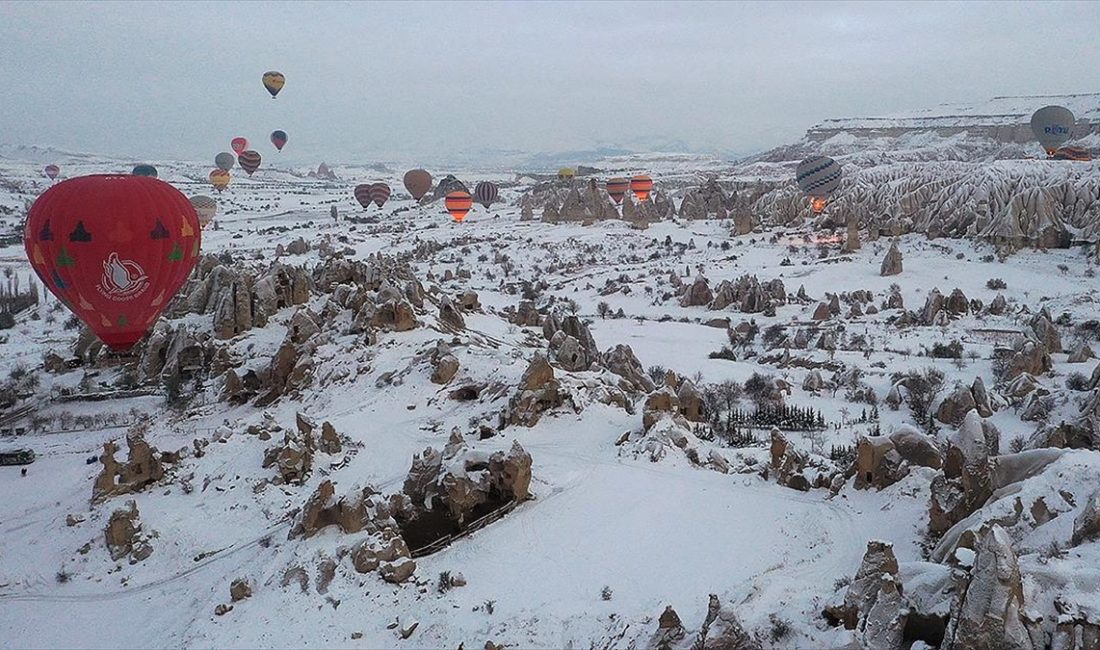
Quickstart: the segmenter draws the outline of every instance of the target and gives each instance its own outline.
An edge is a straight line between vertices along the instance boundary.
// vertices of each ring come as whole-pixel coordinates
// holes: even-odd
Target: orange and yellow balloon
[[[455,191],[447,194],[445,198],[445,204],[447,210],[456,223],[461,223],[472,207],[473,199],[469,193],[464,191]]]

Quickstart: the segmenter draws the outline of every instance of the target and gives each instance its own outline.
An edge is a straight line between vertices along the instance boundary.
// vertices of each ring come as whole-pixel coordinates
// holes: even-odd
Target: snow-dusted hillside
[[[0,333],[0,386],[11,401],[1,416],[2,446],[29,446],[39,455],[24,478],[15,466],[0,469],[0,628],[16,647],[552,647],[915,648],[928,645],[1041,647],[1054,638],[1100,632],[1100,596],[1096,595],[1100,385],[1093,267],[1079,248],[1022,251],[1002,258],[983,232],[1012,215],[1026,235],[1057,223],[1084,240],[1096,235],[1096,164],[1057,165],[1043,161],[845,165],[847,178],[830,212],[859,214],[861,245],[811,226],[783,162],[733,166],[692,156],[661,155],[597,160],[603,175],[651,172],[664,213],[630,203],[633,217],[544,221],[542,201],[560,202],[581,215],[604,196],[585,182],[536,181],[514,172],[452,172],[469,186],[488,178],[501,182],[501,202],[454,225],[438,201],[417,205],[400,188],[401,168],[334,165],[337,180],[308,178],[309,169],[268,167],[218,197],[217,227],[203,232],[204,259],[180,297],[132,359],[105,355],[49,295]],[[0,158],[0,228],[18,236],[24,207],[48,186],[37,157],[21,160]],[[680,219],[687,193],[710,178],[739,195],[715,198],[722,218]],[[200,164],[155,160],[163,178],[187,194],[210,193]],[[395,192],[383,209],[362,210],[351,196],[355,183],[386,181]],[[0,249],[0,263],[24,288],[33,276],[14,235]],[[117,169],[114,160],[70,158],[64,176]],[[901,224],[897,243],[867,237],[882,218]],[[959,240],[927,239],[935,228]]]

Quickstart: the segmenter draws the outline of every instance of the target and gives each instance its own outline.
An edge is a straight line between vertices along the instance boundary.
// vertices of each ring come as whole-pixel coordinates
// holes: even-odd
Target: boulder
[[[891,246],[880,265],[880,276],[892,276],[902,273],[903,269],[903,257],[897,245],[897,240],[893,240]]]
[[[825,617],[835,624],[842,625],[847,629],[855,630],[861,621],[865,619],[877,599],[884,577],[896,578],[899,570],[898,563],[890,542],[872,540],[867,543],[867,549],[855,577],[849,585],[842,602],[826,607]]]
[[[699,275],[689,287],[685,293],[681,298],[680,305],[684,307],[701,306],[705,306],[710,304],[714,300],[714,296],[710,288],[708,280],[702,275]]]
[[[439,319],[442,324],[452,329],[459,330],[464,330],[466,326],[460,309],[456,307],[449,297],[444,296],[440,299],[439,310]]]
[[[244,578],[238,578],[233,580],[230,586],[230,594],[232,602],[237,602],[248,598],[252,596],[252,587],[249,581]]]
[[[126,438],[128,449],[128,457],[126,463],[120,463],[113,458],[118,446],[112,441],[104,442],[104,450],[99,459],[103,466],[93,485],[91,501],[95,503],[99,503],[113,496],[141,491],[145,487],[161,480],[165,474],[158,450],[147,443],[144,436],[147,430],[147,423],[139,423],[128,430]]]
[[[976,412],[972,411],[965,418],[958,430],[949,435],[943,474],[937,475],[931,484],[931,501],[929,511],[929,531],[935,535],[940,535],[984,504],[992,494],[992,473],[988,452],[984,422]]]
[[[436,384],[443,385],[451,381],[459,369],[459,360],[452,354],[448,353],[439,357],[435,363],[431,377],[431,381]]]
[[[967,413],[976,408],[976,403],[971,389],[960,383],[955,386],[954,392],[944,398],[937,410],[936,418],[942,422],[954,426],[960,424]]]
[[[908,473],[908,466],[903,464],[901,456],[897,451],[894,444],[889,438],[879,436],[875,437],[862,437],[857,444],[855,466],[856,472],[854,484],[855,489],[866,489],[871,487],[882,489],[896,483]]]
[[[1074,519],[1071,545],[1077,546],[1085,542],[1097,539],[1100,535],[1100,490],[1090,496],[1082,510]]]
[[[621,378],[620,387],[629,392],[635,392],[648,393],[653,391],[655,387],[652,381],[645,373],[640,362],[629,345],[618,344],[603,354],[600,362],[613,373]]]
[[[1025,607],[1021,574],[1009,535],[1003,528],[995,524],[984,528],[979,535],[971,576],[952,626],[951,647],[961,650],[997,649],[1012,650],[1032,650],[1033,646],[1021,617]]]
[[[679,413],[679,404],[678,397],[668,385],[648,395],[643,408],[643,427],[647,432],[659,419]]]
[[[548,362],[545,356],[536,353],[521,379],[516,393],[511,399],[501,418],[501,427],[516,424],[529,427],[535,425],[545,411],[558,407],[569,397],[562,389],[559,382],[554,376],[554,369]]]
[[[140,540],[141,524],[139,512],[135,501],[129,500],[124,509],[116,509],[111,514],[104,532],[106,545],[112,560],[116,561],[128,556],[132,557],[135,562],[146,558],[152,552],[151,548]]]

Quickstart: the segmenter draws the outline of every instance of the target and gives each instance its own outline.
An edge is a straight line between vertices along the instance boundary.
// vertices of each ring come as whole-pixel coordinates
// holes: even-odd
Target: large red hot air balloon
[[[473,200],[470,194],[464,191],[455,191],[447,194],[445,198],[446,209],[456,222],[461,223],[472,207]]]
[[[607,181],[606,188],[609,195],[616,204],[621,204],[626,192],[630,187],[630,182],[627,178],[616,177]]]
[[[200,254],[201,231],[194,207],[186,197],[170,185],[155,178],[130,175],[93,175],[64,180],[42,194],[29,211],[23,237],[28,258],[42,282],[110,348],[121,352],[135,345],[148,331],[188,277]]]
[[[637,175],[632,178],[630,182],[630,188],[636,197],[640,202],[644,202],[648,200],[651,191],[653,187],[653,180],[647,175]]]
[[[238,155],[238,163],[248,174],[250,176],[258,169],[261,163],[261,157],[258,152],[251,150],[245,150]]]
[[[371,200],[380,208],[386,203],[391,193],[390,187],[384,183],[375,183],[369,187],[368,193]]]
[[[44,171],[45,175],[51,180],[56,180],[60,173],[59,166],[52,164],[45,166]]]
[[[243,137],[236,137],[231,140],[231,147],[235,154],[239,154],[248,149],[248,140]]]

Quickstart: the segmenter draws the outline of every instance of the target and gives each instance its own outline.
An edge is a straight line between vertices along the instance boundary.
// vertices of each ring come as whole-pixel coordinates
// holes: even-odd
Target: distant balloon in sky
[[[156,178],[158,174],[157,170],[154,166],[146,164],[139,164],[134,167],[132,171],[132,175],[140,176],[144,176]]]
[[[270,71],[263,74],[262,81],[264,86],[272,96],[274,100],[285,84],[285,78],[282,73],[275,71]]]
[[[217,201],[211,197],[204,195],[195,195],[189,199],[197,214],[200,225],[204,229],[213,219],[217,211]]]
[[[230,152],[221,152],[215,156],[215,163],[216,167],[225,171],[230,171],[237,160],[235,158]]]
[[[238,160],[239,165],[251,176],[260,166],[262,158],[258,152],[251,150],[247,150],[240,153]]]
[[[77,177],[58,183],[42,194],[29,210],[23,236],[27,255],[41,281],[112,350],[126,351],[143,338],[189,276],[200,254],[201,231],[195,209],[186,197],[170,185],[154,178],[120,174]]]
[[[654,184],[650,176],[642,174],[633,177],[630,181],[630,189],[638,200],[641,202],[647,201],[652,190]]]
[[[249,144],[247,139],[243,137],[236,137],[231,140],[231,147],[234,153],[239,154],[247,149]]]
[[[229,186],[231,179],[231,175],[229,171],[221,169],[216,169],[211,171],[208,178],[212,185],[219,193]]]
[[[276,148],[277,150],[281,151],[287,142],[288,138],[286,132],[281,130],[274,130],[271,134],[270,138],[272,143]]]
[[[470,194],[464,191],[454,191],[446,195],[445,200],[445,205],[447,210],[455,222],[461,223],[472,207],[473,200]]]
[[[370,191],[372,186],[369,184],[359,184],[354,189],[353,193],[355,198],[364,209],[368,208],[372,202]]]
[[[575,175],[575,171],[573,168],[566,167],[559,169],[557,175],[559,179],[572,179]]]
[[[45,175],[51,180],[55,180],[60,174],[60,170],[58,166],[53,164],[45,166],[44,171]]]
[[[606,188],[609,195],[616,204],[620,204],[629,188],[630,188],[630,182],[627,178],[617,177],[607,181]]]
[[[432,182],[432,176],[426,171],[422,169],[415,169],[407,172],[404,176],[403,182],[405,187],[415,200],[419,201],[431,188]]]
[[[1070,139],[1075,122],[1075,118],[1072,112],[1065,107],[1052,105],[1041,108],[1034,113],[1031,119],[1031,127],[1034,134],[1049,156],[1053,156],[1058,147]]]
[[[390,187],[384,183],[375,183],[370,186],[368,192],[370,199],[380,208],[386,203],[391,193]]]
[[[841,166],[832,158],[825,156],[813,156],[802,161],[798,166],[796,172],[796,181],[800,189],[811,198],[813,211],[817,214],[821,213],[832,195],[840,185],[842,174]]]
[[[1087,162],[1092,160],[1091,154],[1088,148],[1077,146],[1068,146],[1058,148],[1051,157],[1054,160],[1066,160],[1082,162]]]
[[[477,184],[474,191],[474,198],[487,209],[497,199],[499,192],[497,185],[491,182],[483,181]]]

